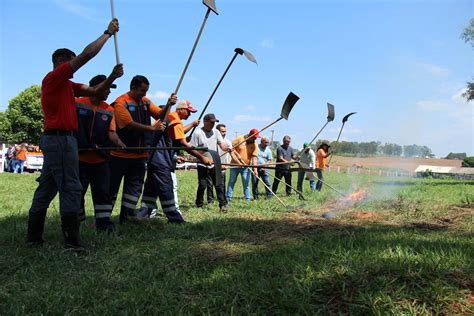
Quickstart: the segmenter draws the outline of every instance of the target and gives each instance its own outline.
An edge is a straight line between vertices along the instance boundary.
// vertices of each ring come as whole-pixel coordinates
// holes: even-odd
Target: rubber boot
[[[45,242],[42,238],[44,227],[46,212],[42,212],[38,213],[30,213],[29,216],[28,221],[27,240],[27,244],[31,246],[40,246]]]
[[[99,232],[113,233],[115,230],[115,226],[111,220],[109,219],[111,218],[100,218],[96,219],[96,230]]]
[[[78,214],[67,214],[62,216],[61,215],[62,229],[63,233],[65,242],[65,248],[81,249],[85,248],[80,239],[79,234],[80,222],[78,218]]]

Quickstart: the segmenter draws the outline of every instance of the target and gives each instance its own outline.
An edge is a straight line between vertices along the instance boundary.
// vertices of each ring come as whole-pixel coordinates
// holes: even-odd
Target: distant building
[[[435,178],[452,177],[450,178],[465,180],[474,180],[474,168],[458,167],[446,167],[427,165],[420,165],[416,168],[415,172],[418,177],[426,176],[427,171]]]

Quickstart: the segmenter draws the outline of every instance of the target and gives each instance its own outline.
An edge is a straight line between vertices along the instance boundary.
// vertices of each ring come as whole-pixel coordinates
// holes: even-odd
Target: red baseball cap
[[[248,135],[250,135],[248,136],[254,135],[255,138],[260,138],[261,136],[260,137],[258,129],[252,128],[254,129],[251,129]]]
[[[198,111],[193,107],[192,106],[191,102],[187,100],[181,100],[176,106],[176,110],[181,109],[186,109],[192,113],[194,113]]]

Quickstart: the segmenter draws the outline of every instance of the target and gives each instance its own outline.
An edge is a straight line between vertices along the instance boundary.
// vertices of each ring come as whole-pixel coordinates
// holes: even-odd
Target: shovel
[[[343,117],[342,121],[342,125],[338,136],[336,141],[336,145],[338,142],[340,137],[344,126],[350,116],[357,113],[358,112],[352,112]],[[331,155],[330,159],[329,159],[328,163],[329,165],[333,157],[333,155]]]
[[[327,125],[329,122],[333,121],[335,116],[334,105],[327,103],[328,112],[327,121],[325,124],[314,137],[308,145],[308,147],[314,142],[322,131]]]
[[[176,95],[178,92],[184,77],[188,67],[191,61],[196,48],[201,36],[203,30],[211,11],[218,15],[218,13],[215,4],[215,0],[203,0],[203,4],[208,8],[204,19],[196,39],[191,52],[181,75],[178,83],[174,92]],[[166,104],[161,113],[160,118],[162,122],[168,115],[172,104]]]
[[[268,125],[261,129],[256,133],[250,135],[241,142],[233,147],[234,148],[238,147],[239,146],[246,141],[259,133],[267,129],[281,120],[284,119],[288,120],[289,115],[292,109],[296,103],[299,99],[299,97],[293,93],[291,92],[290,92],[287,97],[282,107],[281,113],[279,118]],[[224,154],[220,156],[226,155]]]
[[[117,33],[115,33],[114,36],[114,42],[116,59],[116,63],[117,65],[120,64],[120,59],[118,45],[117,37]],[[117,17],[115,16],[114,1],[112,0],[110,0],[111,11],[112,19],[114,19]]]
[[[217,84],[208,100],[203,109],[198,119],[199,120],[201,120],[207,108],[214,96],[216,92],[227,73],[230,68],[238,55],[244,55],[248,60],[257,64],[257,62],[255,58],[251,53],[240,48],[236,48],[234,51],[235,53],[233,57],[224,72]],[[198,126],[195,126],[187,137],[188,138],[190,139],[192,135],[197,127]]]

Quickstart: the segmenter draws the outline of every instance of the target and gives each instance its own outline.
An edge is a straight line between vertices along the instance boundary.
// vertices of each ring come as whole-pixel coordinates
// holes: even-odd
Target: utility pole
[[[271,137],[271,143],[273,143],[274,135],[274,130],[272,130],[270,131],[272,136]]]

